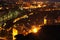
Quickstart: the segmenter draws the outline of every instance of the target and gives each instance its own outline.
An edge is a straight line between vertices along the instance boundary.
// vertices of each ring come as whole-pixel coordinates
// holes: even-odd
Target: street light
[[[29,32],[32,33],[36,33],[42,28],[39,26],[32,26],[32,27]]]

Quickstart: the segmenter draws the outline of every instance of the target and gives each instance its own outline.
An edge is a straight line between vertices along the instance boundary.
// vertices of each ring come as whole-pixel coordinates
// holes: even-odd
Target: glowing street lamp
[[[30,33],[36,33],[42,28],[40,27],[32,26],[32,27],[29,32]]]
[[[33,33],[37,33],[38,31],[37,27],[36,29],[35,27],[32,31]]]

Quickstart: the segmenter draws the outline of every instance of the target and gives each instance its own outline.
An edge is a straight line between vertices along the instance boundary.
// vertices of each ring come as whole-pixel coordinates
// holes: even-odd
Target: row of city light
[[[21,26],[26,29],[28,30],[26,31],[22,29],[24,31],[22,33],[24,36],[29,34],[30,33],[34,33],[34,34],[38,33],[38,32],[41,28],[42,25],[37,25],[39,26],[34,25],[33,24],[29,30],[27,27],[25,27]],[[14,28],[13,29],[13,34],[12,32],[13,38],[13,40],[16,38],[14,36],[18,34],[18,30]],[[44,24],[48,23],[47,22],[47,21],[44,17]],[[16,27],[16,26],[15,25],[15,27]],[[20,29],[21,29],[21,28],[20,27]]]

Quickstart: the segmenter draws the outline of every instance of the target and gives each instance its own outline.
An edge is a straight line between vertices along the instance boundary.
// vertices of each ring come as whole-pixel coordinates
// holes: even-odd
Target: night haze
[[[0,0],[0,40],[59,40],[60,38],[60,26],[59,28],[60,24],[60,0]]]

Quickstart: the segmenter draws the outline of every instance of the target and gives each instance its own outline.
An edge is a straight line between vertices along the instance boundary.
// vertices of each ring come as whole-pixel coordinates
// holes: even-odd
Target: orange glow
[[[43,7],[46,7],[46,5],[43,5]]]
[[[48,19],[44,18],[44,24],[47,24],[47,20]]]
[[[0,7],[0,10],[2,10],[2,7]]]
[[[18,32],[14,27],[13,30],[13,34],[12,32],[13,38],[13,40],[15,40],[15,37],[14,36],[18,34]]]
[[[38,5],[38,7],[41,7],[41,5]]]
[[[21,34],[23,34],[25,36],[29,34],[30,33],[39,33],[37,32],[41,29],[40,25],[36,26],[37,25],[33,25],[32,27],[31,25],[31,29],[29,29],[25,27],[26,30],[23,30],[23,28]],[[12,33],[13,37],[13,40],[15,39],[14,36],[18,34],[19,30],[16,30],[14,27],[13,30],[13,35]]]
[[[36,33],[42,28],[40,27],[32,26],[31,31],[30,29],[29,33]]]
[[[36,29],[35,27],[32,31],[35,33],[39,32],[38,31],[37,27]]]
[[[2,29],[2,27],[0,27],[0,32]]]

